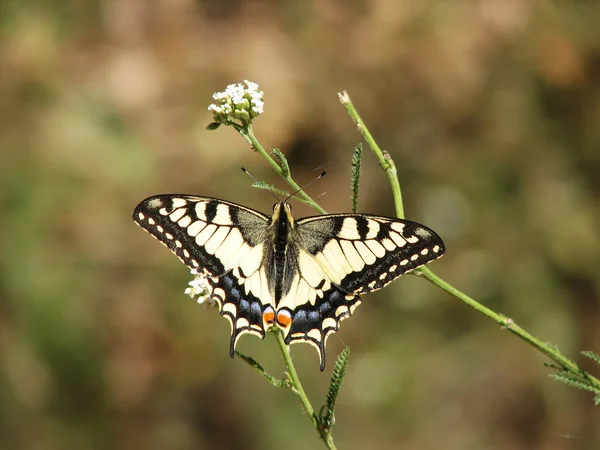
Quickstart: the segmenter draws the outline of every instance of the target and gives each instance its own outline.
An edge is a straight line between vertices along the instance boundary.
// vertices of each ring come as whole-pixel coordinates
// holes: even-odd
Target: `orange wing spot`
[[[273,310],[268,310],[263,313],[263,320],[265,324],[271,325],[274,323],[275,319],[275,314]]]
[[[289,328],[291,326],[292,320],[288,312],[284,311],[285,312],[278,312],[277,317],[277,324],[281,327],[285,329]]]

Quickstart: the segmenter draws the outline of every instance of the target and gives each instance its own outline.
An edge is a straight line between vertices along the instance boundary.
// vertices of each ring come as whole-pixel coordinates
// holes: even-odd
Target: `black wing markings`
[[[401,275],[442,256],[445,249],[442,240],[430,229],[414,222],[387,217],[357,214],[337,214],[302,218],[296,221],[295,255],[304,251],[313,258],[323,270],[322,279],[314,288],[320,294],[309,299],[294,299],[274,312],[269,301],[242,285],[236,274],[244,277],[245,273],[241,266],[219,257],[219,248],[237,229],[243,240],[241,246],[252,248],[263,243],[267,236],[266,227],[271,222],[268,216],[244,206],[214,198],[172,194],[151,197],[140,203],[133,213],[134,221],[174,252],[185,264],[205,275],[210,287],[210,296],[217,301],[221,314],[228,319],[231,325],[230,356],[234,354],[235,346],[241,335],[251,333],[263,338],[275,321],[265,322],[265,317],[276,317],[282,312],[289,315],[292,324],[284,331],[286,344],[306,341],[318,350],[322,371],[325,365],[325,349],[328,336],[339,329],[340,322],[351,315],[361,301],[359,295],[380,289]],[[298,276],[306,281],[301,265],[296,261]],[[256,272],[264,266],[265,259],[255,267],[251,266]],[[190,224],[201,231],[190,233]],[[222,257],[234,246],[225,246]],[[267,280],[271,287],[274,280]]]

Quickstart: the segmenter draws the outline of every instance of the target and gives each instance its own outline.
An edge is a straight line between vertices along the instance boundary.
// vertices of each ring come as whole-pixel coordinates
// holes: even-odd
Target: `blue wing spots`
[[[290,334],[298,332],[305,332],[301,330],[309,329],[309,321],[307,311],[299,310],[294,316],[292,323],[291,329],[290,330]]]
[[[241,299],[239,303],[239,311],[245,311],[250,309],[250,304],[247,300]]]
[[[332,308],[331,309],[331,305],[328,301],[327,303],[320,304],[319,311],[322,316],[327,316],[327,315],[330,311]]]
[[[320,306],[325,307],[326,304],[329,308],[331,308],[331,303],[336,303],[342,300],[344,300],[344,294],[338,289],[336,289],[331,291],[328,298],[328,303],[324,303]]]
[[[262,319],[262,309],[260,303],[255,301],[251,302],[244,299],[240,299],[239,305],[238,316],[248,318],[250,323],[259,323]]]
[[[253,302],[250,306],[252,316],[257,322],[261,320],[262,320],[262,315],[263,313],[261,304],[257,302]]]
[[[225,276],[221,278],[223,279],[222,280],[227,291],[228,291],[233,288],[234,284],[234,282],[233,277],[229,276]]]

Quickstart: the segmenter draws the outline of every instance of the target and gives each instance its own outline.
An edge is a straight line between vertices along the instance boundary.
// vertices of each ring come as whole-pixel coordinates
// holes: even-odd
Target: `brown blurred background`
[[[3,0],[0,4],[0,403],[0,449],[320,449],[319,440],[292,393],[270,386],[240,360],[228,358],[229,324],[216,313],[198,306],[183,294],[190,272],[171,254],[131,222],[132,207],[151,194],[177,192],[221,197],[268,212],[274,199],[255,189],[239,168],[245,165],[255,176],[284,187],[265,164],[231,128],[207,131],[211,93],[248,78],[265,91],[265,113],[255,121],[255,131],[264,146],[283,149],[300,184],[311,180],[324,169],[329,175],[308,190],[330,212],[350,211],[350,156],[360,137],[335,95],[346,88],[381,146],[389,151],[398,166],[408,217],[434,228],[447,242],[447,255],[431,266],[438,274],[491,308],[502,313],[598,374],[600,370],[577,356],[580,350],[600,350],[600,2],[503,0],[459,1],[194,1],[190,0],[34,1]],[[550,380],[543,356],[515,337],[422,279],[406,277],[370,297],[329,341],[327,372],[319,373],[316,351],[305,344],[291,347],[299,370],[314,403],[321,404],[335,357],[344,345],[352,347],[351,364],[341,395],[334,434],[339,449],[600,449],[600,414],[590,396]],[[359,210],[370,213],[394,214],[389,187],[370,154],[365,154]],[[272,374],[282,374],[283,365],[274,340],[243,337],[238,349],[258,359]],[[293,207],[298,216],[312,213],[297,201]]]

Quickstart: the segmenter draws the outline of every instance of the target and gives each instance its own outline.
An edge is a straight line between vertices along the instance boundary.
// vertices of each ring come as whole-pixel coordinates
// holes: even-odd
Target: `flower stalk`
[[[214,131],[219,125],[231,126],[245,139],[290,186],[293,190],[298,192],[302,200],[321,213],[326,213],[311,197],[307,195],[293,179],[286,158],[278,148],[273,150],[274,158],[265,150],[253,133],[252,120],[263,112],[263,92],[258,90],[258,84],[246,81],[247,88],[240,84],[228,86],[225,92],[213,94],[213,98],[220,103],[209,105],[209,110],[213,112],[214,122],[207,127]],[[288,346],[285,342],[281,330],[273,330],[287,369],[286,373],[288,380],[278,380],[265,372],[261,365],[245,355],[241,355],[245,362],[249,364],[272,384],[279,387],[288,387],[299,399],[303,408],[311,420],[320,437],[329,450],[337,450],[331,432],[331,424],[323,426],[321,417],[315,413],[315,409],[307,396],[292,359]],[[196,277],[185,292],[192,296],[197,295],[202,296],[203,280]],[[255,109],[250,112],[251,104],[255,104]]]
[[[557,348],[552,345],[542,341],[529,333],[519,326],[511,319],[500,314],[486,307],[441,278],[428,268],[423,266],[414,271],[414,275],[420,275],[436,286],[450,294],[485,316],[493,320],[526,342],[558,363],[561,369],[578,374],[585,373],[575,362],[561,354]],[[404,212],[401,192],[396,169],[391,157],[380,149],[356,110],[347,92],[338,93],[338,98],[343,105],[363,136],[388,177],[396,206],[396,213],[399,218],[404,218]],[[595,386],[600,393],[600,380],[586,373],[586,379]]]

